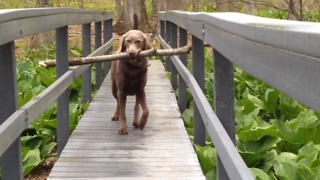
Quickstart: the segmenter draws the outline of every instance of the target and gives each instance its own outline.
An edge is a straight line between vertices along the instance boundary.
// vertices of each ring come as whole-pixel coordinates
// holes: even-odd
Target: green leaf
[[[249,94],[248,93],[248,98],[257,108],[262,109],[264,108],[264,104],[261,100],[256,97]]]
[[[275,89],[268,88],[266,92],[265,98],[265,102],[266,101],[264,105],[265,105],[264,108],[271,113],[274,113],[277,108],[279,97],[279,93],[280,95],[279,91],[273,90]]]
[[[193,110],[187,109],[182,113],[182,117],[184,121],[186,127],[193,127]]]
[[[247,153],[252,153],[263,152],[271,149],[275,147],[276,147],[277,143],[281,141],[281,138],[277,137],[265,136],[258,141],[249,141],[244,143],[244,142],[239,141],[237,145],[238,148],[240,152]]]
[[[280,177],[286,179],[294,179],[292,180],[298,179],[298,175],[297,173],[298,169],[296,164],[295,162],[297,158],[296,154],[284,152],[279,155],[275,164],[274,165],[275,174]]]
[[[38,149],[41,145],[43,141],[41,137],[37,136],[32,136],[32,138],[27,138],[29,139],[25,141],[24,144],[26,146],[30,148],[31,149]]]
[[[255,168],[251,168],[249,169],[253,176],[256,180],[271,180],[271,179],[268,175],[268,174],[263,171],[263,170]]]
[[[204,173],[205,174],[216,167],[216,152],[215,148],[214,148],[210,146],[206,146],[202,147],[198,145],[195,146],[197,155],[201,166]]]
[[[41,157],[45,157],[51,154],[52,150],[56,147],[57,143],[55,142],[49,142],[51,143],[42,146],[41,151]]]
[[[32,170],[41,162],[40,153],[39,149],[36,149],[28,151],[28,152],[25,156],[24,158],[23,156],[23,175],[26,175],[27,174]]]
[[[271,125],[267,127],[258,127],[253,129],[242,131],[237,134],[239,138],[242,142],[254,141],[258,141],[262,138],[266,136],[277,137],[279,136],[279,132],[278,131],[275,127],[276,126]]]

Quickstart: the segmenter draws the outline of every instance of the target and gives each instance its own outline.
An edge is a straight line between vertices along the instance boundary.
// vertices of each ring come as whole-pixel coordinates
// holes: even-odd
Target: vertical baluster
[[[17,91],[16,66],[15,56],[14,51],[14,42],[11,42],[0,46],[0,97],[0,124],[2,124],[11,114],[15,112],[18,106]],[[19,179],[23,179],[22,170],[21,150],[21,146],[20,137],[18,137],[7,150],[0,158],[1,163],[2,175],[2,179],[4,180]]]
[[[112,37],[112,19],[104,21],[104,43],[107,43]],[[104,65],[104,75],[106,76],[110,68],[110,62],[105,62]],[[111,48],[107,50],[105,54],[110,54],[112,51],[112,46]]]
[[[161,20],[160,21],[160,34],[163,39],[165,39],[165,32],[166,34],[165,29],[165,21]],[[160,56],[160,60],[161,60],[164,65],[165,63],[165,61],[163,57],[164,56]],[[161,49],[164,49],[162,48],[164,47],[160,46]]]
[[[176,48],[177,46],[177,25],[173,23],[171,23],[171,34],[170,32],[171,46],[172,48]],[[170,59],[171,68],[170,66],[171,70],[170,69],[171,73],[171,83],[174,90],[177,90],[177,71],[175,67],[171,61]]]
[[[166,25],[165,27],[166,29],[165,33],[166,31],[165,36],[165,40],[170,46],[171,44],[171,25],[172,23],[168,21],[166,21]],[[168,56],[165,61],[165,67],[166,71],[170,71],[171,70],[170,66],[171,68],[171,64],[170,57]]]
[[[179,81],[178,86],[179,84],[178,93],[178,103],[180,111],[183,112],[186,110],[187,103],[186,94],[186,88],[187,90],[186,84],[181,76],[179,76]],[[185,29],[181,28],[179,28],[179,47],[183,47],[183,46],[187,45],[187,32]],[[187,65],[187,54],[182,54],[178,56],[182,62],[186,67]]]
[[[69,89],[68,87],[60,96],[57,101],[57,122],[58,120],[57,127],[58,125],[57,132],[57,145],[58,155],[60,156],[61,153],[66,144],[70,134],[69,127]],[[57,63],[56,61],[57,67],[56,69],[57,73],[57,78],[61,77],[67,70],[68,72],[68,26],[67,26],[56,29],[56,57]]]
[[[91,81],[91,64],[90,67],[83,73],[82,78],[82,85],[83,97],[82,101],[85,103],[89,101],[91,101],[91,94],[92,90]],[[82,27],[82,47],[83,51],[82,52],[82,56],[84,57],[88,56],[91,52],[91,24],[83,24]]]
[[[96,22],[94,23],[95,27],[95,49],[98,49],[102,44],[102,38],[101,34],[102,28],[102,23],[100,22]],[[102,64],[100,61],[99,63],[95,63],[95,84],[96,82],[95,86],[97,90],[100,88],[102,81]]]
[[[227,132],[234,144],[235,142],[235,136],[234,103],[234,97],[233,64],[217,51],[214,50],[214,102],[214,106],[215,112],[217,116],[220,120]],[[217,174],[218,179],[224,180],[228,180],[229,178],[221,161],[218,157]]]
[[[194,36],[192,36],[192,52],[193,70],[193,74],[202,91],[204,91],[204,83],[205,85],[204,76],[204,49],[203,41],[198,38]],[[198,108],[196,104],[194,106],[194,143],[203,146],[205,145],[205,127]]]

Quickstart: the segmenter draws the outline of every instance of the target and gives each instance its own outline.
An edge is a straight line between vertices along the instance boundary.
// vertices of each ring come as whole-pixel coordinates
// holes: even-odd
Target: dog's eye
[[[127,43],[132,43],[132,41],[130,40],[126,40]]]
[[[135,44],[141,44],[141,42],[142,41],[139,40],[135,41]]]

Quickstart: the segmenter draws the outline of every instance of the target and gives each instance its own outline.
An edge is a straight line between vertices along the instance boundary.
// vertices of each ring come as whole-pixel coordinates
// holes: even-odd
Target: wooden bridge
[[[112,34],[112,13],[62,8],[48,9],[39,9],[0,10],[0,147],[2,179],[6,180],[23,179],[21,153],[20,134],[45,110],[57,100],[58,114],[57,147],[59,158],[49,178],[54,179],[205,179],[191,143],[205,145],[205,132],[208,133],[216,148],[218,157],[217,168],[217,179],[240,179],[245,180],[254,179],[235,147],[234,118],[233,64],[315,110],[320,112],[320,77],[320,51],[318,51],[320,25],[315,23],[275,20],[236,13],[194,13],[178,11],[161,12],[159,16],[160,34],[158,38],[162,48],[169,48],[186,45],[188,41],[188,33],[191,37],[192,49],[192,73],[187,70],[187,55],[167,57],[161,61],[151,61],[148,84],[146,88],[148,102],[150,109],[150,116],[145,130],[141,131],[131,127],[127,136],[117,135],[118,122],[110,121],[116,103],[110,94],[109,63],[95,63],[95,87],[100,90],[92,100],[91,64],[72,68],[68,68],[68,25],[82,25],[83,56],[92,56],[105,54],[111,51],[113,41]],[[17,107],[17,90],[14,41],[28,35],[42,32],[55,29],[56,38],[57,80],[49,87],[22,107]],[[69,86],[78,76],[82,76],[82,102],[91,101],[89,108],[70,137],[69,128]],[[204,41],[214,49],[214,112],[204,94]],[[193,96],[194,106],[194,142],[190,142],[179,113],[186,109],[186,97],[187,87]],[[95,51],[91,53],[91,23],[94,23]],[[128,99],[127,108],[128,119],[132,119],[132,99]],[[167,79],[162,62],[165,66],[166,71],[170,71],[171,82]]]

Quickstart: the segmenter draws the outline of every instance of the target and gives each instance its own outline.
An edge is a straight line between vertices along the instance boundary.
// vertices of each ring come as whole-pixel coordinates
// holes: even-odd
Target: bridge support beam
[[[94,23],[95,31],[95,49],[98,49],[102,44],[102,23],[100,22],[96,22]],[[95,63],[95,83],[97,91],[99,89],[102,83],[102,63]]]
[[[103,29],[104,27],[103,33],[103,37],[104,43],[106,43],[111,39],[113,35],[112,34],[112,19],[108,20],[107,20],[103,22]],[[104,62],[104,76],[107,76],[108,71],[109,73],[110,67],[110,62]],[[108,54],[112,53],[112,46],[111,48],[107,50],[105,54],[107,55]]]
[[[180,112],[184,112],[186,109],[187,104],[186,91],[187,87],[186,84],[181,75],[179,75],[178,86],[178,103],[180,111]],[[183,46],[187,45],[187,40],[188,42],[187,35],[188,35],[186,30],[182,28],[179,28],[179,47],[183,47]],[[180,54],[179,57],[182,63],[187,67],[187,54]]]
[[[214,50],[214,106],[215,112],[217,116],[220,120],[223,126],[227,132],[231,140],[235,143],[235,132],[234,101],[234,95],[233,64],[216,50]],[[222,180],[230,180],[220,158],[218,156],[217,173],[217,179]]]
[[[0,46],[0,97],[1,101],[0,102],[0,124],[2,124],[11,114],[15,112],[18,107],[17,90],[16,68],[16,64],[14,50],[14,42],[11,42]],[[0,162],[1,160],[2,178],[4,180],[23,179],[22,171],[21,150],[21,146],[20,137],[15,140],[7,150],[1,157]]]
[[[89,65],[90,67],[83,73],[82,78],[82,87],[83,95],[82,102],[85,103],[91,101],[91,94],[92,90],[91,81],[91,65]],[[91,24],[83,24],[82,27],[82,56],[84,57],[88,56],[91,52]]]
[[[66,144],[70,135],[69,124],[69,88],[67,88],[60,96],[57,101],[57,127],[58,125],[57,132],[57,145],[58,155],[59,157]],[[64,73],[68,71],[68,65],[69,67],[68,58],[68,26],[66,26],[56,29],[56,51],[57,67],[56,72],[57,70],[57,78],[61,77]]]
[[[198,84],[202,91],[204,91],[205,82],[204,73],[204,45],[203,41],[195,36],[192,36],[192,52],[193,74]],[[194,143],[204,147],[205,143],[205,126],[203,120],[201,116],[198,108],[196,104],[194,106]]]

